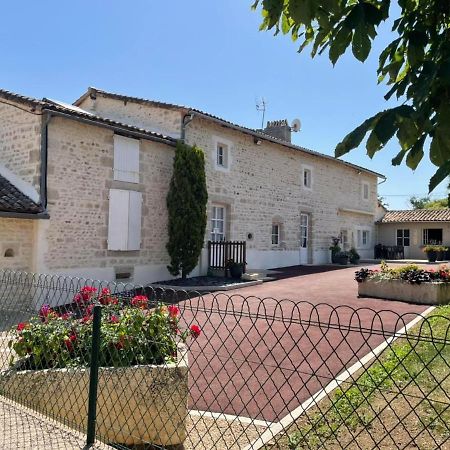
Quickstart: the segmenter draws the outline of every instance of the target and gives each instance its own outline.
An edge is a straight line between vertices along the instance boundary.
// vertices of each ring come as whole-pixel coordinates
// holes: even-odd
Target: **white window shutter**
[[[128,191],[124,190],[111,189],[109,194],[109,213],[108,236],[108,250],[127,250],[128,240],[128,221],[129,199]]]
[[[141,215],[142,205],[142,193],[133,191],[129,191],[129,206],[128,229],[128,250],[139,250],[141,242],[141,221],[142,213]]]
[[[134,183],[139,183],[139,140],[128,138],[118,135],[114,135],[114,180],[129,182]]]
[[[108,247],[108,250],[124,251],[139,250],[141,242],[142,195],[142,193],[134,191],[125,190],[111,189],[109,199]]]

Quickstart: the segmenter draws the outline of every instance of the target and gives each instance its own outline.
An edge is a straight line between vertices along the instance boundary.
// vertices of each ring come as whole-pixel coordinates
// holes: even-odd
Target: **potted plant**
[[[226,268],[229,272],[231,278],[240,279],[243,273],[244,273],[245,263],[240,263],[236,262],[232,259],[229,259],[226,264]]]
[[[351,264],[358,264],[360,259],[360,255],[358,253],[355,248],[351,248],[349,252],[349,259]]]
[[[437,246],[437,261],[443,261],[445,258],[445,253],[447,252],[448,248],[440,245],[441,246]]]
[[[331,259],[332,263],[336,263],[338,262],[336,257],[341,251],[341,247],[338,245],[340,241],[340,238],[338,237],[332,237],[332,246],[328,247],[331,252]]]
[[[101,339],[99,358],[98,398],[97,409],[97,432],[108,442],[130,446],[148,441],[157,446],[181,445],[187,436],[186,421],[189,395],[187,353],[185,342],[189,336],[196,338],[200,335],[200,328],[195,325],[183,330],[179,327],[180,311],[176,305],[165,306],[161,304],[151,308],[147,297],[143,295],[121,299],[112,296],[107,288],[98,293],[96,288],[87,285],[74,297],[73,312],[60,314],[47,305],[40,308],[39,315],[26,322],[20,323],[13,331],[14,335],[9,344],[19,359],[11,362],[12,368],[0,374],[0,390],[3,394],[54,418],[81,429],[85,428],[87,398],[89,390],[89,369],[92,337],[92,325],[94,304],[102,304]]]
[[[347,265],[349,260],[349,254],[346,252],[340,252],[335,255],[336,264],[337,263],[341,265]]]
[[[431,262],[436,262],[438,256],[439,246],[433,245],[428,245],[424,247],[423,250],[427,255],[428,261]]]

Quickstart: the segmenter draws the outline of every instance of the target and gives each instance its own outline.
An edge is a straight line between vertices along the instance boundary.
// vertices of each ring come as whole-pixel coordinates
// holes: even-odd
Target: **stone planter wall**
[[[179,346],[177,363],[160,366],[148,365],[123,368],[100,368],[99,373],[97,412],[97,436],[107,442],[130,445],[150,442],[159,445],[179,445],[186,439],[186,426],[188,395],[188,370],[187,351],[185,346]],[[0,372],[0,394],[12,399],[68,425],[81,430],[86,430],[89,380],[89,368],[68,368],[56,369],[18,371],[11,369]]]
[[[369,297],[385,299],[398,300],[413,303],[428,304],[433,305],[450,303],[450,283],[444,283],[440,282],[432,283],[412,284],[408,282],[400,280],[366,280],[358,284],[358,295],[361,297]]]

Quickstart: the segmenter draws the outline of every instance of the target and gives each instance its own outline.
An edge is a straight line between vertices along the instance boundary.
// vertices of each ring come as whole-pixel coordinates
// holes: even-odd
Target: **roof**
[[[450,209],[428,209],[406,210],[387,211],[383,218],[379,220],[379,223],[393,223],[416,222],[443,222],[450,221]]]
[[[219,117],[195,108],[136,97],[119,94],[106,91],[93,87],[89,87],[87,91],[78,99],[73,104],[78,107],[87,97],[99,94],[103,96],[123,101],[131,101],[137,103],[149,104],[158,107],[169,109],[175,109],[180,110],[187,114],[193,113],[207,120],[213,121],[225,127],[231,128],[267,141],[273,142],[289,148],[343,164],[359,171],[363,171],[384,179],[387,178],[381,174],[368,169],[328,155],[287,142],[269,135],[260,130],[251,129],[231,122]]]
[[[57,101],[44,98],[40,100],[30,97],[23,96],[6,90],[0,89],[0,97],[17,102],[28,104],[32,110],[39,108],[45,111],[50,111],[66,117],[80,119],[86,122],[91,122],[95,124],[104,125],[117,129],[130,132],[136,134],[142,135],[150,139],[162,141],[175,146],[176,139],[156,132],[135,126],[99,116],[72,105]]]
[[[38,214],[43,212],[44,208],[39,204],[35,202],[12,184],[8,179],[0,175],[0,212],[6,212],[28,214]]]

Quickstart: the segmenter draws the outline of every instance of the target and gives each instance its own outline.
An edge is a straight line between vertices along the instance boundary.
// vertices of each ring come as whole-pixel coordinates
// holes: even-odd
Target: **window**
[[[307,248],[308,244],[308,218],[309,218],[307,214],[301,214],[300,219],[300,247],[303,248]]]
[[[139,140],[128,138],[118,135],[114,135],[114,180],[135,183],[139,183]]]
[[[410,230],[408,229],[397,229],[396,234],[396,245],[398,246],[409,247],[410,245]]]
[[[443,240],[443,229],[439,228],[441,229],[423,229],[423,245],[441,245]]]
[[[363,182],[362,187],[362,194],[363,200],[369,200],[370,192],[370,187],[369,183]]]
[[[211,240],[215,242],[220,241],[225,241],[225,206],[212,205],[211,229]]]
[[[221,143],[217,143],[216,154],[216,166],[219,168],[228,168],[228,146],[225,144]]]
[[[111,189],[109,199],[109,213],[108,236],[108,250],[127,251],[140,249],[141,239],[141,221],[142,193],[134,191]]]
[[[312,173],[311,169],[307,168],[304,168],[303,171],[303,179],[302,184],[303,182],[303,187],[310,189],[312,188]]]
[[[358,229],[357,232],[357,247],[360,248],[366,248],[370,247],[370,230]]]
[[[272,245],[279,245],[280,243],[280,225],[278,224],[273,224],[272,227],[271,239]]]

